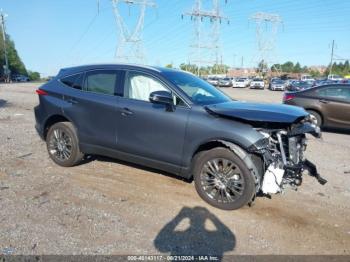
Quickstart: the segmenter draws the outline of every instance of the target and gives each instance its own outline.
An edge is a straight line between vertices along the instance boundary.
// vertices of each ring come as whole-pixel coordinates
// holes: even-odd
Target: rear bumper
[[[43,123],[44,123],[42,114],[40,112],[40,105],[39,105],[35,107],[34,107],[35,123],[35,128],[38,134],[43,141],[44,139],[44,128]]]

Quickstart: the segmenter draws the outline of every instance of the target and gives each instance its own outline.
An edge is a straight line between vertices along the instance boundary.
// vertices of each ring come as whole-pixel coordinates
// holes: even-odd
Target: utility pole
[[[330,68],[330,73],[329,73],[331,76],[332,72],[333,64],[334,50],[334,46],[335,42],[333,39],[332,44],[331,53]]]
[[[232,68],[235,68],[236,64],[236,56],[238,55],[234,54],[233,53],[233,58],[232,63],[233,61],[232,66]]]
[[[6,38],[6,34],[5,19],[8,16],[2,12],[2,9],[0,14],[2,34],[4,46],[4,51],[5,65],[3,66],[5,79],[5,82],[9,82],[10,80],[10,73],[11,73],[9,68],[7,52]]]
[[[147,7],[156,7],[156,3],[152,0],[111,0],[117,26],[119,32],[119,36],[118,43],[116,50],[116,60],[123,62],[130,62],[144,64],[145,62],[145,56],[143,48],[143,32],[145,16],[146,11]],[[131,7],[139,7],[139,14],[136,20],[135,25],[131,31],[129,29],[125,18],[124,20],[122,16],[120,10],[122,4],[127,4],[130,12]],[[127,19],[129,21],[132,19]]]
[[[279,26],[283,24],[281,16],[277,14],[272,14],[268,13],[258,12],[251,16],[250,20],[254,21],[256,25],[256,37],[258,53],[257,58],[258,58],[256,62],[259,64],[263,62],[262,69],[266,66],[267,68],[264,70],[269,70],[270,68],[269,64],[271,64],[271,57],[273,52],[275,48],[276,41],[276,37],[278,32]],[[279,71],[280,69],[275,68]]]
[[[192,51],[190,56],[194,56],[191,61],[195,62],[197,66],[197,75],[200,75],[200,70],[201,66],[206,65],[216,66],[217,68],[220,47],[219,43],[220,35],[220,24],[224,21],[229,22],[228,18],[222,15],[219,4],[221,0],[212,0],[212,8],[209,10],[204,10],[202,7],[202,0],[194,0],[194,4],[192,10],[181,15],[183,19],[184,16],[189,16],[194,23],[195,30],[194,31],[194,36],[193,43],[189,45]],[[208,21],[211,25],[211,29],[207,29],[202,31],[202,27]]]

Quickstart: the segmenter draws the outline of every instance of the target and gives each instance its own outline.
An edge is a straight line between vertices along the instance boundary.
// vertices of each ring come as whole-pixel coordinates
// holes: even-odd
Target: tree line
[[[303,66],[298,62],[294,63],[290,61],[288,61],[282,64],[273,64],[269,70],[268,65],[261,61],[258,65],[256,71],[258,73],[262,73],[263,75],[267,75],[269,71],[276,73],[284,74],[288,74],[292,73],[297,74],[309,74],[314,77],[319,77],[328,76],[330,73],[339,75],[343,77],[350,74],[350,70],[349,61],[347,60],[344,62],[334,62],[332,66],[332,71],[330,65],[322,72],[312,67]],[[190,72],[197,75],[204,76],[212,74],[226,74],[229,70],[230,67],[228,65],[220,64],[216,64],[212,66],[203,66],[199,67],[195,64],[187,63],[183,63],[178,67],[182,70]],[[172,63],[165,66],[171,68],[173,67]]]
[[[226,74],[228,71],[230,67],[228,65],[220,64],[215,64],[212,66],[201,66],[199,67],[195,64],[187,63],[183,63],[178,67],[182,70],[187,71],[200,76],[206,76],[212,74]],[[169,68],[173,68],[173,64],[169,64],[165,66]]]
[[[276,64],[272,65],[271,70],[272,72],[293,73],[300,73],[309,74],[314,77],[317,77],[328,76],[330,73],[339,75],[343,77],[350,74],[350,69],[349,62],[347,59],[344,63],[342,62],[334,62],[331,67],[331,65],[328,65],[324,72],[319,72],[321,71],[311,68],[313,67],[301,66],[299,62],[295,63],[288,61],[283,64]]]
[[[11,72],[11,75],[21,75],[29,77],[29,79],[33,81],[41,79],[40,78],[40,74],[37,72],[33,72],[29,70],[27,70],[16,49],[14,41],[11,38],[7,33],[6,36],[6,48],[8,60],[9,68]],[[4,51],[4,47],[5,47],[3,38],[1,37],[0,38],[0,65],[1,63],[0,70],[0,79],[4,79],[5,60]],[[2,30],[0,27],[0,36],[3,36],[2,35]]]

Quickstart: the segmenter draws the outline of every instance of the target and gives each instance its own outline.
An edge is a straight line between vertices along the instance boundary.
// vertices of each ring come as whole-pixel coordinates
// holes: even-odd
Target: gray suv
[[[271,194],[280,192],[287,186],[295,187],[301,185],[303,169],[309,169],[309,174],[316,177],[321,184],[326,182],[318,174],[315,166],[304,157],[307,133],[319,137],[319,130],[310,124],[309,115],[305,110],[291,106],[247,103],[233,100],[205,81],[187,72],[163,68],[120,64],[94,65],[62,69],[57,76],[36,91],[39,96],[39,105],[35,108],[36,128],[41,137],[46,141],[48,153],[52,160],[59,165],[67,167],[79,164],[84,156],[93,154],[108,156],[173,173],[194,182],[197,192],[209,204],[222,209],[236,209],[252,202],[258,193]]]

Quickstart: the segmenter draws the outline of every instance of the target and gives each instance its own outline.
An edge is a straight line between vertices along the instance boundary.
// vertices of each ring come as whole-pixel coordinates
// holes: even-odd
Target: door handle
[[[67,102],[71,104],[76,104],[79,102],[73,98],[69,98],[68,100],[67,98]]]
[[[123,108],[121,114],[121,115],[126,116],[133,115],[133,112],[128,108]]]
[[[329,103],[329,101],[324,99],[322,99],[318,100],[322,103],[327,104]]]

